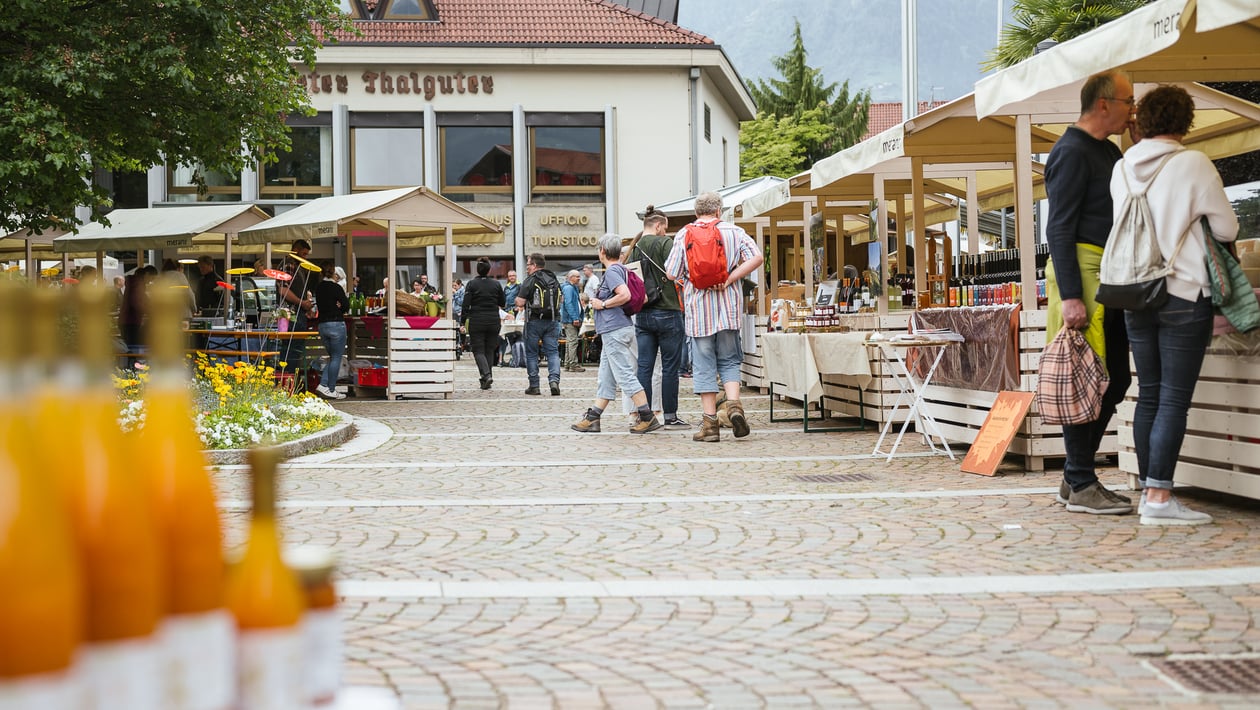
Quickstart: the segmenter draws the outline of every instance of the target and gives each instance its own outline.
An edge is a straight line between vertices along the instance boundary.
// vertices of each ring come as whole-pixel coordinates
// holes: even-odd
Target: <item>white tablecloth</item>
[[[787,393],[800,396],[807,401],[816,400],[822,393],[821,374],[844,376],[853,378],[859,386],[864,388],[873,380],[864,333],[766,333],[762,339],[767,375],[772,382],[784,385]]]

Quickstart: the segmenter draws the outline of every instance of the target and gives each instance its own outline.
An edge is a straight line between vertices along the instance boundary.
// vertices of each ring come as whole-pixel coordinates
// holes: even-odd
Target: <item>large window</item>
[[[277,161],[266,163],[263,167],[263,181],[260,187],[261,197],[273,199],[311,199],[332,194],[332,134],[330,114],[321,114],[312,118],[301,118],[302,124],[291,123],[291,150],[276,153]]]
[[[527,117],[530,138],[531,202],[598,202],[604,199],[604,139],[602,114],[533,114]]]
[[[199,164],[193,165],[181,165],[168,167],[168,200],[174,202],[223,201],[235,202],[241,199],[241,181],[239,173],[210,170]]]
[[[455,201],[508,202],[512,201],[512,131],[510,114],[445,114],[438,117],[441,146],[441,190],[443,195]]]
[[[423,113],[356,113],[351,116],[352,138],[352,191],[424,185]]]

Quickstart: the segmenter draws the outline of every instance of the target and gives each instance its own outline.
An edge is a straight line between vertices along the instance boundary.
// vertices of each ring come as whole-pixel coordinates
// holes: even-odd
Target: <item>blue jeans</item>
[[[653,308],[641,311],[636,317],[636,334],[638,350],[637,379],[647,393],[648,403],[652,405],[652,376],[658,350],[661,358],[661,411],[667,415],[676,415],[678,406],[679,372],[685,340],[683,312]]]
[[[1212,337],[1213,315],[1210,299],[1204,296],[1193,302],[1170,295],[1167,303],[1156,311],[1126,312],[1126,323],[1138,380],[1138,395],[1133,424],[1140,479],[1143,487],[1172,489],[1174,470],[1185,434],[1188,411],[1207,347]]]
[[[1102,440],[1118,403],[1122,401],[1131,383],[1131,375],[1129,367],[1129,345],[1123,311],[1116,309],[1105,309],[1104,314],[1104,330],[1107,366],[1110,382],[1103,398],[1099,417],[1090,423],[1062,426],[1065,450],[1064,479],[1074,491],[1080,491],[1097,481],[1095,458]]]
[[[347,331],[344,321],[336,322],[321,322],[318,327],[318,331],[325,349],[329,356],[329,361],[322,372],[321,384],[329,390],[335,390],[347,341]]]
[[[549,383],[557,385],[560,381],[561,362],[559,357],[558,344],[560,325],[559,320],[531,319],[526,322],[523,330],[525,340],[526,362],[528,373],[529,387],[539,387],[539,344],[541,339],[542,353],[548,359],[548,375]]]
[[[731,382],[738,383],[742,381],[741,367],[743,356],[739,330],[721,330],[711,336],[696,337],[692,338],[692,360],[694,392],[698,394],[722,392],[724,383]]]
[[[596,398],[611,401],[616,399],[616,388],[620,387],[625,397],[630,398],[643,389],[635,373],[636,361],[631,349],[635,339],[635,328],[631,326],[624,326],[615,330],[601,333],[602,349],[597,380]]]

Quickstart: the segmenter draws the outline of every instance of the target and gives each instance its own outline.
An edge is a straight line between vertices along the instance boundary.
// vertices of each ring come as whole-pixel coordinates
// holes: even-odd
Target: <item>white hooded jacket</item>
[[[1209,294],[1209,282],[1200,216],[1207,216],[1215,238],[1224,243],[1237,238],[1239,223],[1225,192],[1219,174],[1207,156],[1196,150],[1186,149],[1178,142],[1166,139],[1145,139],[1133,146],[1115,166],[1110,185],[1114,206],[1113,219],[1118,219],[1129,188],[1136,194],[1148,184],[1163,158],[1171,152],[1181,153],[1170,158],[1149,188],[1147,199],[1161,250],[1166,259],[1171,256],[1181,236],[1189,231],[1167,281],[1168,293],[1191,302]],[[1122,169],[1128,174],[1128,187],[1121,173]]]

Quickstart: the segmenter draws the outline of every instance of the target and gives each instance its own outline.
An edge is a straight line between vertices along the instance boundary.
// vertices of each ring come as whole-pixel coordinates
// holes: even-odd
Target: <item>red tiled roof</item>
[[[862,136],[861,140],[865,140],[870,137],[902,123],[902,102],[872,102],[869,107],[867,132]],[[919,101],[919,113],[923,113],[929,109],[942,105],[947,101]]]
[[[356,21],[355,26],[363,34],[360,38],[342,32],[335,35],[341,44],[532,45],[713,45],[711,39],[653,16],[604,0],[435,0],[438,22]]]

